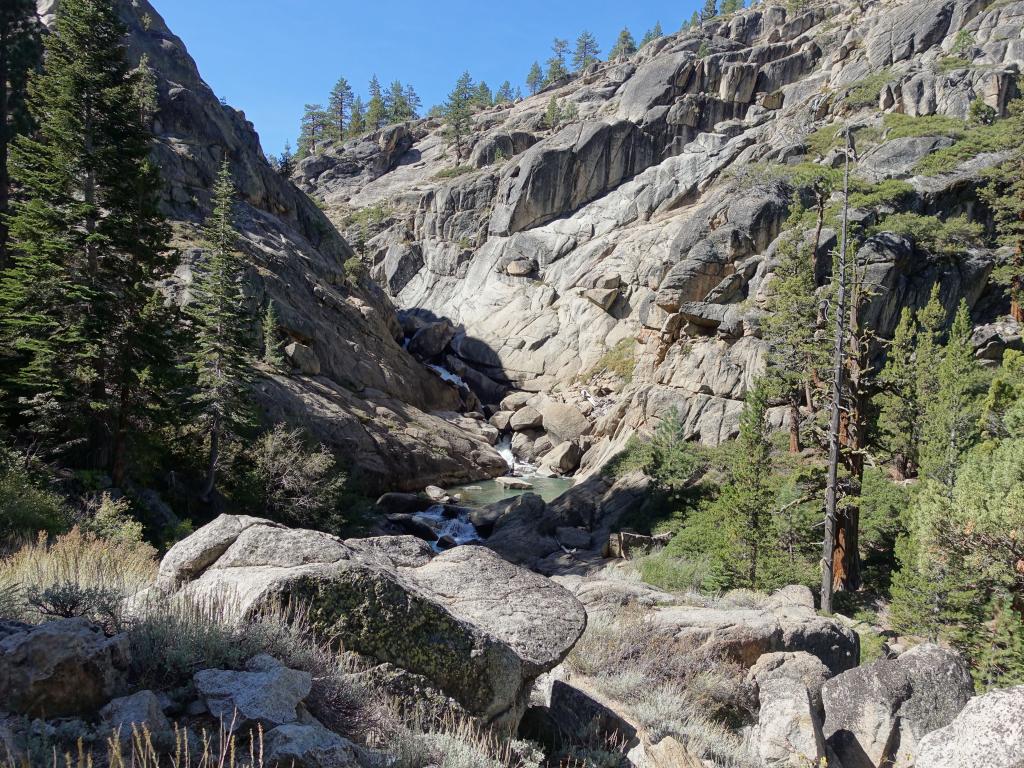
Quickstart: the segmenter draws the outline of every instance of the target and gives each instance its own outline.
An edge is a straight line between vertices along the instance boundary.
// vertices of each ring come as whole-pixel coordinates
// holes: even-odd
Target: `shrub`
[[[843,104],[854,109],[872,106],[877,107],[881,91],[893,78],[893,71],[887,68],[861,79],[850,86],[842,100]]]
[[[853,187],[850,196],[850,206],[861,208],[875,208],[881,206],[899,206],[913,197],[915,193],[914,187],[906,181],[891,179],[887,179],[878,183],[869,185],[860,184]]]
[[[105,540],[74,527],[69,533],[59,536],[51,543],[45,534],[40,534],[36,542],[27,543],[7,558],[0,560],[0,590],[17,590],[20,596],[14,611],[21,620],[38,621],[49,614],[41,607],[65,604],[77,593],[110,602],[116,596],[118,602],[135,594],[151,584],[156,572],[156,551],[146,543],[121,539]],[[39,598],[40,606],[33,605],[28,598],[33,595]]]
[[[63,582],[43,588],[36,586],[31,587],[25,592],[26,601],[40,616],[50,618],[63,618],[84,617],[101,624],[110,631],[121,631],[120,605],[124,596],[109,588],[93,587],[83,587],[73,582]]]
[[[943,136],[960,139],[964,134],[966,127],[963,121],[953,117],[936,115],[914,117],[898,113],[889,113],[884,116],[885,137],[890,140],[911,137],[934,136]]]
[[[131,503],[125,496],[114,500],[109,493],[103,493],[93,512],[83,522],[81,526],[82,530],[87,533],[92,533],[102,539],[123,540],[128,542],[141,543],[143,539],[143,525],[130,515]]]
[[[1014,132],[1014,120],[995,120],[990,124],[971,125],[954,145],[936,151],[923,158],[916,166],[915,171],[925,175],[935,175],[953,171],[961,164],[983,153],[1000,152],[1013,149],[1018,146],[1020,139]]]
[[[617,377],[627,384],[631,382],[636,367],[637,342],[632,337],[621,340],[603,354],[593,366],[584,374],[583,378],[588,380],[594,377],[607,374]]]
[[[368,273],[366,266],[362,260],[358,255],[353,255],[344,262],[343,267],[346,276],[354,282],[358,282],[365,278]]]
[[[452,167],[443,169],[434,175],[434,179],[442,180],[456,178],[474,171],[475,170],[472,166],[464,165],[459,165]]]
[[[263,513],[272,519],[299,526],[322,526],[337,524],[339,500],[347,478],[336,466],[335,458],[325,446],[307,447],[301,430],[292,430],[283,424],[279,424],[260,437],[249,452],[252,464],[249,481]]]
[[[0,544],[12,537],[24,535],[33,536],[41,531],[53,534],[63,532],[70,528],[72,517],[61,496],[48,488],[42,483],[33,479],[23,467],[17,456],[0,454]]]
[[[887,216],[878,224],[871,228],[871,232],[889,232],[910,238],[920,247],[934,254],[954,258],[969,248],[980,246],[983,241],[984,230],[981,224],[969,221],[965,216],[952,217],[944,220],[934,216],[928,216],[910,212],[902,212]]]

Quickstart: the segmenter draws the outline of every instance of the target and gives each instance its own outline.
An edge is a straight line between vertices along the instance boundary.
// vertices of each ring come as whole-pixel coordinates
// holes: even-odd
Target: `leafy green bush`
[[[850,206],[860,208],[875,208],[881,206],[899,206],[914,197],[915,191],[912,185],[905,181],[893,179],[886,179],[875,184],[866,184],[862,182],[851,185]]]
[[[368,273],[366,266],[362,260],[358,255],[353,255],[344,262],[343,266],[345,274],[351,281],[358,282],[365,278]]]
[[[861,79],[850,86],[842,100],[843,104],[853,109],[872,106],[877,107],[881,91],[893,78],[893,71],[887,68]]]
[[[984,229],[981,224],[971,221],[964,216],[952,217],[944,220],[934,216],[923,215],[911,212],[901,212],[887,216],[880,222],[871,228],[871,232],[889,232],[910,238],[920,247],[934,254],[950,257],[958,256],[966,250],[983,244]]]
[[[143,541],[143,525],[131,516],[131,501],[125,497],[114,499],[107,493],[103,493],[95,510],[81,525],[82,530],[87,533],[92,533],[102,539],[117,540],[139,543]]]
[[[971,125],[958,141],[952,146],[938,150],[925,157],[917,164],[915,171],[924,175],[935,175],[953,171],[962,163],[984,153],[997,152],[1013,149],[1018,146],[1020,139],[1014,128],[1014,120],[996,120],[990,124]]]
[[[31,477],[18,456],[9,454],[0,454],[0,544],[15,536],[35,536],[40,530],[52,534],[68,531],[72,522],[72,517],[61,495],[47,488],[43,482]]]

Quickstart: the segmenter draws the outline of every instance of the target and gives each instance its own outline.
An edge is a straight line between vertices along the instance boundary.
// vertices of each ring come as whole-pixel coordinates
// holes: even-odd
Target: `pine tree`
[[[544,74],[538,62],[535,61],[531,67],[526,80],[526,84],[531,94],[536,96],[544,82]]]
[[[982,191],[982,196],[994,210],[999,241],[1014,248],[1011,258],[995,270],[993,278],[1007,288],[1011,302],[1010,313],[1016,321],[1024,323],[1024,147],[1018,146],[1012,157],[989,172],[990,181]],[[1019,99],[1011,104],[1008,131],[1019,136],[1024,130],[1024,100]]]
[[[346,134],[347,123],[346,116],[350,113],[353,96],[353,91],[346,78],[340,77],[332,90],[329,98],[328,107],[338,137],[342,139]]]
[[[988,631],[978,638],[976,680],[983,691],[1014,686],[1024,683],[1024,622],[1019,612],[1014,608],[1012,596],[1005,591],[1000,591],[991,601],[987,612],[991,619],[988,623]]]
[[[369,95],[369,99],[366,109],[365,121],[367,130],[372,131],[377,131],[385,125],[387,120],[387,105],[385,101],[382,89],[377,76],[373,75],[368,87]]]
[[[365,109],[361,97],[356,95],[351,103],[348,133],[348,137],[356,137],[360,136],[366,132],[366,128]]]
[[[500,86],[495,96],[495,104],[505,104],[514,101],[515,95],[510,81],[506,80]]]
[[[414,113],[411,107],[406,100],[406,91],[401,82],[396,80],[391,83],[385,100],[387,111],[385,123],[396,123],[408,121],[414,118]]]
[[[406,108],[408,111],[406,120],[419,120],[420,116],[420,112],[423,108],[423,102],[420,98],[420,95],[412,85],[407,85],[403,95],[406,100]]]
[[[281,347],[280,319],[275,302],[270,298],[265,312],[262,325],[263,345],[263,363],[275,369],[279,369],[284,366],[285,360]]]
[[[580,73],[592,64],[596,63],[599,59],[600,52],[597,40],[589,31],[583,31],[578,37],[576,43],[576,48],[573,57],[573,64],[576,72]]]
[[[329,126],[333,126],[333,121],[327,111],[319,104],[306,104],[300,127],[300,135],[298,143],[298,157],[303,158],[321,151],[328,138]]]
[[[478,108],[486,109],[492,107],[494,102],[493,95],[490,88],[484,80],[477,84],[473,98],[473,104]]]
[[[547,128],[554,130],[561,124],[561,109],[556,98],[553,94],[548,103],[545,113],[544,122]]]
[[[721,15],[725,16],[737,12],[743,8],[743,0],[722,0],[721,5]]]
[[[972,326],[966,302],[960,303],[937,369],[937,390],[934,397],[923,401],[920,460],[922,474],[948,487],[954,483],[961,458],[979,436],[980,396],[981,389],[980,372],[971,341]]]
[[[709,21],[718,15],[718,11],[717,0],[705,0],[705,3],[701,10],[701,22]]]
[[[0,270],[6,266],[7,226],[6,217],[9,212],[10,182],[8,174],[9,149],[16,136],[28,133],[33,124],[26,106],[28,75],[38,67],[41,57],[41,31],[37,17],[35,0],[5,0],[0,10]]]
[[[140,115],[140,121],[147,129],[151,129],[153,120],[159,108],[159,94],[156,76],[149,64],[149,55],[143,52],[135,73],[135,96]]]
[[[700,17],[698,12],[694,11],[689,21],[689,28],[694,29],[699,28],[700,24]]]
[[[622,57],[628,57],[637,52],[637,46],[634,38],[628,27],[624,27],[621,31],[614,46],[609,53],[609,59],[612,60]]]
[[[472,106],[476,92],[471,76],[468,71],[460,76],[453,90],[449,95],[443,108],[443,112],[445,123],[445,134],[450,144],[456,148],[456,163],[462,158],[462,140],[467,136],[472,127]]]
[[[914,353],[917,340],[917,325],[910,308],[904,308],[892,341],[888,347],[885,365],[877,379],[882,391],[876,398],[878,409],[877,427],[882,445],[893,460],[897,479],[903,480],[915,474],[918,459],[918,450],[920,407],[917,395],[918,372],[916,368]]]
[[[567,54],[569,45],[567,40],[555,38],[552,45],[553,56],[548,60],[548,68],[544,84],[549,85],[564,79],[569,74],[565,64],[565,58]]]
[[[213,208],[205,223],[204,236],[207,258],[195,285],[194,300],[187,308],[195,335],[195,345],[187,357],[187,367],[195,375],[196,387],[190,401],[196,413],[196,419],[209,442],[206,476],[200,494],[201,499],[209,501],[216,485],[216,474],[223,442],[242,434],[253,422],[249,388],[252,377],[251,322],[246,312],[242,284],[245,266],[236,248],[237,236],[234,221],[235,190],[229,163],[224,160],[213,188]]]
[[[154,302],[153,280],[170,268],[165,255],[169,230],[158,208],[159,175],[148,161],[153,139],[142,123],[137,95],[139,72],[130,68],[122,45],[126,32],[109,0],[64,0],[53,32],[47,37],[43,71],[30,82],[28,107],[40,127],[34,137],[19,136],[12,152],[12,177],[20,192],[10,220],[12,265],[0,279],[0,338],[16,356],[14,369],[0,385],[30,402],[21,417],[46,447],[86,466],[109,471],[116,485],[124,480],[130,461],[131,435],[145,429],[146,409],[170,356],[159,303]]]
[[[640,46],[641,48],[651,42],[664,36],[660,20],[655,25],[655,26],[647,31],[641,41]]]
[[[294,170],[294,158],[290,143],[287,140],[278,160],[277,169],[280,175],[285,178],[289,178]]]
[[[825,364],[821,345],[815,337],[818,303],[815,293],[813,263],[806,253],[808,249],[800,221],[804,209],[796,203],[790,218],[791,229],[782,239],[776,250],[777,264],[768,287],[768,296],[765,304],[764,337],[769,342],[769,362],[768,379],[772,395],[785,399],[789,406],[790,452],[799,453],[802,448],[800,433],[800,402],[804,398],[811,409],[814,404],[812,389],[816,374]]]

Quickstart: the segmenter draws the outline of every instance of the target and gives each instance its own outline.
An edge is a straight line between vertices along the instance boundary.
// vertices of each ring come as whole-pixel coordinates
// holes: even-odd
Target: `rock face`
[[[776,766],[819,765],[826,754],[819,715],[814,709],[809,698],[807,689],[797,681],[779,677],[771,679],[760,686],[760,717],[753,736],[760,756],[766,766]]]
[[[859,644],[856,634],[837,621],[819,616],[798,596],[798,602],[788,599],[760,608],[738,609],[707,608],[684,606],[666,607],[656,612],[651,620],[673,631],[677,637],[725,654],[749,668],[767,653],[803,651],[815,656],[834,674],[854,668],[859,660]]]
[[[195,269],[202,265],[200,226],[210,207],[210,189],[223,159],[228,158],[240,200],[235,211],[240,247],[250,264],[244,279],[244,293],[254,336],[260,334],[260,319],[270,300],[276,304],[295,377],[284,377],[260,371],[254,393],[269,422],[281,420],[306,428],[317,439],[340,451],[369,488],[413,490],[432,482],[457,483],[494,476],[505,466],[489,444],[462,433],[459,427],[432,416],[434,412],[458,410],[463,402],[457,389],[423,366],[401,347],[401,331],[392,301],[373,283],[346,274],[345,263],[354,253],[313,201],[272,168],[262,152],[256,132],[243,113],[222,104],[202,78],[185,47],[148,0],[118,0],[115,4],[128,29],[128,56],[134,62],[146,54],[156,79],[158,106],[153,125],[156,141],[153,156],[164,180],[162,207],[172,224],[182,263],[161,289],[178,304],[188,302]],[[412,135],[400,126],[375,134],[366,178],[385,172],[412,144]],[[40,0],[40,17],[52,23],[56,1]],[[322,160],[312,157],[299,168],[307,170]]]
[[[571,594],[553,582],[508,563],[482,547],[461,547],[436,556],[425,542],[410,536],[346,541],[315,531],[286,529],[266,521],[223,516],[170,549],[161,568],[159,584],[179,600],[208,600],[228,593],[238,597],[231,610],[242,618],[280,600],[295,599],[309,606],[314,625],[346,647],[380,663],[388,662],[427,679],[474,715],[490,722],[516,723],[525,706],[526,694],[534,678],[560,663],[585,628],[585,610]],[[246,673],[262,678],[284,673],[271,672],[233,673],[240,679],[197,679],[196,686],[210,684],[208,698],[234,700],[243,690],[252,690],[253,707],[261,706],[257,688],[241,684]],[[286,682],[298,696],[302,680]],[[261,720],[255,710],[249,717]]]
[[[203,698],[210,713],[228,727],[239,729],[258,725],[267,730],[296,721],[299,716],[296,708],[309,694],[312,688],[312,678],[309,673],[286,668],[281,663],[269,656],[258,656],[248,662],[247,671],[240,672],[227,670],[207,669],[194,673],[193,684],[198,694]]]
[[[121,634],[107,639],[101,628],[84,619],[61,619],[34,627],[0,624],[0,708],[14,713],[38,716],[56,717],[92,714],[124,690],[130,654],[127,636]]]
[[[858,172],[870,180],[904,179],[913,189],[903,207],[920,213],[973,214],[977,174],[998,157],[983,155],[958,174],[925,178],[914,170],[919,159],[949,144],[948,136],[887,137],[882,113],[963,118],[975,98],[1001,111],[1015,92],[1014,79],[1024,64],[1021,0],[984,6],[972,0],[867,4],[834,3],[799,9],[764,3],[661,39],[623,60],[606,62],[529,98],[478,113],[463,158],[452,158],[438,120],[415,123],[406,155],[396,158],[373,137],[329,148],[294,176],[303,188],[322,197],[329,215],[343,230],[358,212],[387,212],[366,243],[374,269],[398,306],[459,328],[448,355],[498,385],[540,393],[575,394],[599,381],[610,356],[619,358],[615,387],[586,422],[563,433],[543,411],[553,446],[588,435],[582,474],[593,472],[636,432],[653,429],[674,407],[687,438],[716,443],[736,435],[743,398],[766,363],[760,325],[793,190],[747,173],[754,164],[834,161],[835,154],[818,156],[808,140],[817,130],[855,120],[878,130],[878,139],[858,146]],[[1001,305],[984,287],[995,256],[985,248],[962,254],[955,266],[909,240],[880,231],[855,254],[871,285],[883,286],[868,299],[861,322],[879,337],[890,337],[903,307],[920,307],[937,281],[947,311],[964,297],[980,322],[991,321]],[[939,72],[962,31],[975,41],[961,68]],[[543,115],[551,98],[579,114],[567,124],[549,128]],[[818,255],[828,256],[836,233],[824,231]],[[443,173],[455,163],[474,169],[452,179]],[[829,259],[822,257],[818,285],[823,289]],[[863,107],[848,96],[867,89]]]
[[[911,765],[924,735],[951,723],[971,697],[973,682],[963,660],[955,652],[932,645],[921,645],[910,650],[893,660],[880,661],[844,672],[825,683],[822,692],[825,714],[825,735],[829,745],[846,768],[876,768],[883,765]]]
[[[1004,690],[999,690],[971,699],[957,717],[948,725],[932,732],[920,741],[916,758],[915,768],[967,768],[977,766],[988,768],[1019,768],[1024,762],[1024,719],[1020,716],[1024,708],[1024,685]]]

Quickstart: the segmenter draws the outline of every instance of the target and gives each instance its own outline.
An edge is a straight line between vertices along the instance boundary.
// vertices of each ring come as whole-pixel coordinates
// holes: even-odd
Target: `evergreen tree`
[[[565,78],[569,74],[564,61],[568,51],[568,41],[563,39],[555,38],[552,45],[553,56],[548,60],[548,68],[544,84],[549,85]]]
[[[552,95],[548,103],[545,114],[544,121],[547,128],[554,130],[561,124],[561,110],[556,97]]]
[[[300,135],[298,143],[298,157],[303,158],[321,151],[329,136],[329,129],[334,124],[328,112],[319,104],[306,104],[300,127]]]
[[[790,230],[781,240],[776,252],[777,264],[770,282],[765,307],[768,313],[764,320],[764,337],[769,343],[769,361],[768,382],[773,396],[785,399],[789,406],[790,452],[799,453],[802,448],[800,434],[800,401],[805,398],[808,408],[814,408],[813,383],[817,378],[816,374],[826,363],[821,345],[815,336],[818,306],[814,283],[813,260],[809,259],[801,220],[805,211],[798,201],[793,207],[789,222]]]
[[[918,456],[919,424],[921,415],[917,389],[918,377],[914,354],[917,340],[917,325],[910,308],[904,308],[893,339],[888,348],[885,365],[877,379],[882,390],[875,400],[878,410],[877,426],[881,444],[893,460],[897,479],[902,480],[912,476],[916,471]]]
[[[122,44],[126,32],[109,0],[64,0],[53,32],[47,37],[43,71],[29,85],[28,108],[40,126],[35,137],[18,136],[12,155],[12,177],[20,192],[10,220],[12,266],[0,278],[0,339],[14,355],[15,364],[0,385],[27,400],[21,417],[40,443],[82,465],[110,472],[116,485],[124,481],[130,459],[130,436],[144,430],[148,404],[163,381],[158,374],[168,368],[169,354],[161,305],[154,301],[153,280],[169,268],[165,255],[169,230],[158,208],[159,176],[148,160],[153,138],[142,124],[137,96],[139,73],[129,67]]]
[[[658,21],[653,28],[649,29],[642,38],[640,45],[641,48],[651,42],[664,36],[660,21]]]
[[[937,370],[937,390],[934,397],[923,401],[920,461],[922,474],[948,487],[953,485],[962,456],[979,436],[980,396],[981,389],[980,368],[975,357],[971,337],[972,327],[966,303],[962,302],[957,312]]]
[[[977,667],[975,677],[980,688],[984,691],[1024,684],[1024,622],[1019,612],[1014,608],[1012,596],[1007,591],[1000,591],[990,602],[987,612],[991,619],[987,626],[987,631],[979,638]]]
[[[443,112],[445,123],[445,134],[450,144],[456,148],[456,162],[460,162],[462,155],[462,142],[472,128],[472,107],[476,92],[471,76],[468,71],[460,76],[453,90],[449,95],[443,108]]]
[[[473,98],[473,103],[475,107],[483,109],[489,108],[493,106],[494,100],[490,87],[483,81],[477,84]]]
[[[700,17],[698,12],[694,11],[689,21],[689,28],[694,29],[699,28],[700,24]]]
[[[405,85],[404,95],[405,105],[407,109],[407,120],[414,120],[419,118],[422,107],[422,101],[411,84]]]
[[[406,99],[406,90],[400,81],[395,80],[390,86],[386,99],[387,112],[386,123],[395,123],[404,122],[415,118],[415,114],[411,106]]]
[[[505,104],[514,101],[515,95],[510,81],[506,80],[500,86],[495,96],[495,104]]]
[[[223,443],[243,433],[253,422],[249,388],[252,377],[252,366],[250,319],[245,310],[245,299],[242,288],[245,266],[236,248],[237,236],[234,221],[235,190],[229,164],[224,160],[213,189],[213,208],[205,223],[204,235],[207,258],[195,285],[194,300],[187,308],[195,335],[195,345],[187,357],[187,368],[195,374],[196,388],[190,400],[209,445],[206,476],[199,496],[208,502],[215,488],[217,468]]]
[[[609,59],[612,60],[622,57],[628,57],[637,52],[637,46],[634,38],[628,27],[624,27],[621,31],[614,46],[609,53]]]
[[[0,270],[6,266],[7,225],[6,217],[9,212],[10,188],[9,170],[9,149],[16,136],[28,133],[32,123],[30,114],[26,107],[28,75],[38,67],[41,55],[40,28],[37,18],[35,0],[5,0],[0,10]]]
[[[353,91],[346,78],[341,77],[334,86],[329,97],[328,108],[337,135],[340,139],[346,135],[347,122],[346,117],[350,114],[353,97]]]
[[[526,84],[532,96],[538,93],[544,82],[544,74],[538,62],[535,61],[531,67],[526,80]]]
[[[705,0],[705,3],[701,10],[701,22],[709,21],[718,15],[718,11],[717,0]]]
[[[280,319],[275,302],[270,298],[265,312],[262,325],[263,345],[263,363],[275,369],[284,367],[285,359],[281,349],[282,339],[280,329]]]
[[[573,57],[573,63],[575,71],[579,73],[599,60],[600,51],[596,38],[588,31],[583,31],[578,37],[576,43],[576,48]]]
[[[722,0],[721,5],[721,16],[729,15],[743,9],[743,0]]]
[[[356,95],[351,103],[348,131],[348,136],[352,137],[356,137],[360,136],[366,132],[366,128],[365,109],[361,97]]]
[[[135,75],[135,96],[140,115],[140,121],[147,129],[151,129],[153,120],[159,108],[158,98],[159,94],[156,76],[149,64],[148,54],[142,53]]]
[[[388,111],[383,92],[377,76],[373,75],[368,87],[369,95],[369,100],[367,104],[365,117],[366,129],[370,131],[377,131],[387,123]]]
[[[284,147],[278,160],[277,167],[279,174],[285,178],[289,178],[294,170],[294,158],[291,147],[290,142],[286,141]]]
[[[1011,302],[1011,315],[1019,322],[1024,323],[1024,146],[1019,145],[1011,158],[989,172],[990,181],[982,191],[982,196],[994,210],[999,241],[1015,249],[1006,263],[999,265],[993,275],[994,279],[1007,288]],[[1024,99],[1019,99],[1011,104],[1007,131],[1019,137],[1024,131]]]

